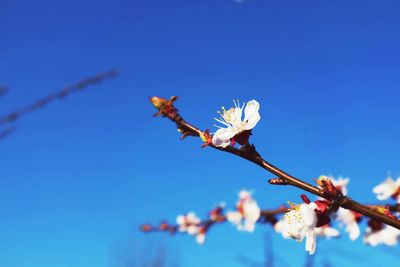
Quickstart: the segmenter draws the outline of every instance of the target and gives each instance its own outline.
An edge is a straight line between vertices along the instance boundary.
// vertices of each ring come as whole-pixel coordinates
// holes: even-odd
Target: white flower
[[[360,229],[358,225],[358,219],[360,218],[358,214],[350,210],[342,208],[339,208],[337,212],[336,213],[336,220],[345,225],[345,231],[348,233],[351,240],[354,240],[358,238],[360,234]]]
[[[256,223],[260,217],[260,209],[256,201],[252,197],[248,191],[242,190],[239,194],[239,200],[236,206],[236,211],[230,211],[226,213],[227,220],[236,225],[238,230],[251,232],[254,231]]]
[[[201,222],[201,220],[192,212],[187,213],[189,214],[183,215],[179,215],[176,220],[177,223],[179,227],[178,230],[181,232],[186,232],[192,235],[196,234],[198,231],[198,226]]]
[[[291,210],[284,215],[282,220],[276,223],[274,227],[276,231],[281,233],[284,238],[292,238],[300,242],[306,237],[306,251],[308,251],[310,255],[314,254],[316,247],[316,237],[317,233],[315,231],[318,219],[314,209],[317,209],[316,203],[312,203],[308,204],[301,204],[295,207],[297,208]]]
[[[334,237],[338,237],[340,234],[338,230],[329,226],[329,224],[324,226],[315,228],[315,233],[316,231],[317,236],[325,237],[329,239],[330,238]]]
[[[232,139],[236,141],[242,145],[247,142],[248,136],[244,136],[244,138],[234,138],[239,136],[239,134],[249,131],[254,128],[260,119],[259,110],[259,104],[256,100],[252,100],[241,106],[240,107],[239,101],[235,102],[234,100],[234,107],[227,110],[222,106],[223,113],[219,112],[220,118],[215,118],[216,121],[223,125],[223,127],[215,125],[219,128],[213,136],[212,141],[213,145],[220,147],[226,147],[230,144]],[[244,110],[244,117],[242,120],[243,114],[243,108]]]
[[[385,227],[380,230],[376,231],[372,230],[369,226],[366,230],[366,233],[364,238],[364,242],[372,246],[376,246],[382,244],[389,245],[387,246],[392,246],[396,245],[400,236],[400,230],[397,229],[393,227],[386,225]]]
[[[176,220],[177,223],[179,227],[178,230],[181,232],[186,232],[190,235],[195,236],[198,244],[203,244],[205,241],[206,228],[202,225],[201,224],[201,220],[192,212],[187,213],[189,214],[183,215],[179,215]]]
[[[205,232],[200,229],[197,235],[196,236],[196,242],[201,245],[204,244],[205,240]]]
[[[348,191],[347,190],[347,186],[349,182],[349,178],[344,178],[340,177],[337,179],[336,179],[332,176],[323,176],[325,177],[331,180],[331,181],[336,188],[341,191],[343,195],[347,195]]]
[[[400,177],[395,181],[391,178],[393,177],[388,177],[384,182],[378,185],[373,188],[373,192],[376,194],[378,199],[381,200],[385,200],[391,197],[395,198],[398,204],[399,202],[400,204]]]

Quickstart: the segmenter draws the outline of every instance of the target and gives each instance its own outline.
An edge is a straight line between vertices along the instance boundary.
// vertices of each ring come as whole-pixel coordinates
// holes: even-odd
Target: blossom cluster
[[[368,205],[375,215],[367,219],[359,212],[343,208],[342,201],[347,198],[349,179],[322,175],[316,181],[317,187],[312,187],[317,191],[316,195],[323,196],[312,201],[305,195],[300,195],[303,203],[299,204],[290,203],[290,206],[271,211],[261,210],[258,204],[249,191],[243,190],[239,192],[239,198],[234,210],[225,212],[225,207],[221,205],[210,211],[206,220],[202,220],[192,212],[177,217],[175,226],[163,221],[157,228],[147,224],[142,226],[142,230],[147,232],[154,231],[166,231],[172,234],[177,232],[184,233],[194,236],[199,244],[204,244],[207,232],[213,225],[225,222],[230,222],[240,231],[253,232],[257,224],[264,223],[272,224],[276,232],[280,234],[287,239],[293,239],[299,242],[305,240],[305,249],[311,254],[315,253],[317,246],[317,238],[326,238],[339,237],[342,228],[348,235],[350,240],[354,241],[360,237],[363,229],[364,233],[363,242],[369,245],[374,246],[383,244],[392,246],[398,244],[400,237],[400,230],[388,225],[377,219],[383,217],[384,222],[388,218],[397,222],[400,208],[400,177],[396,180],[389,177],[382,183],[373,188],[378,200],[387,200],[391,198],[397,203],[393,205]],[[150,99],[159,112],[155,114],[170,118],[177,124],[179,130],[184,137],[188,135],[199,136],[204,142],[203,146],[209,146],[237,154],[250,152],[243,157],[264,166],[265,161],[261,162],[256,160],[262,159],[249,142],[250,137],[254,128],[262,118],[259,113],[260,105],[255,99],[246,103],[240,104],[239,100],[234,101],[234,107],[227,109],[222,106],[222,112],[218,112],[219,117],[215,119],[219,124],[215,133],[211,133],[207,130],[203,132],[183,121],[173,104],[177,98],[173,96],[170,100],[154,97]],[[271,184],[280,185],[294,184],[289,183],[290,175],[269,180]],[[361,225],[362,220],[367,220],[366,225]],[[238,143],[241,149],[234,149]],[[272,167],[267,168],[271,172]],[[279,169],[276,173],[282,173]]]
[[[305,249],[312,255],[316,250],[317,238],[334,238],[339,236],[342,228],[348,234],[349,239],[353,241],[360,237],[362,227],[360,223],[364,217],[362,214],[343,208],[339,208],[335,211],[330,210],[331,206],[331,202],[321,198],[311,201],[304,195],[300,195],[303,203],[299,204],[290,203],[289,207],[282,209],[263,211],[260,207],[250,191],[242,190],[238,194],[239,198],[233,210],[229,210],[225,212],[225,205],[221,204],[209,212],[207,219],[202,220],[193,212],[188,213],[177,216],[175,225],[171,225],[164,221],[158,227],[154,227],[147,224],[142,226],[142,230],[147,232],[159,230],[169,232],[173,234],[177,233],[185,233],[195,237],[196,241],[200,244],[204,243],[208,232],[212,225],[225,222],[229,222],[234,225],[237,230],[247,232],[253,232],[258,224],[262,224],[268,222],[272,224],[275,231],[280,234],[286,239],[293,239],[299,242],[305,240]],[[373,219],[369,219],[365,228],[363,242],[369,245],[374,246],[382,244],[391,246],[396,245],[400,238],[400,230],[382,223]],[[335,179],[331,176],[327,176],[321,175],[317,181],[318,185],[323,181],[328,181],[340,192],[345,195],[347,194],[347,186],[349,182],[349,178],[343,179],[344,178]],[[380,212],[388,216],[397,216],[391,213],[388,207],[375,205],[375,208]],[[387,183],[388,179],[384,184],[379,185],[375,188],[380,188]],[[378,195],[378,199],[382,199],[380,196],[381,190],[379,194],[374,190]],[[398,192],[391,188],[392,192]]]

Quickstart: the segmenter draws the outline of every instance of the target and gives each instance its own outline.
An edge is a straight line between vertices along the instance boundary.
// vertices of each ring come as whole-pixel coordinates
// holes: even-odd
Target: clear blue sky
[[[213,126],[213,118],[221,105],[229,106],[232,99],[257,100],[261,103],[261,120],[254,132],[253,141],[265,157],[290,173],[310,181],[321,174],[345,175],[351,178],[349,191],[355,199],[367,202],[375,201],[370,189],[389,174],[400,175],[399,140],[400,86],[400,2],[393,0],[381,1],[329,0],[248,0],[238,3],[232,0],[120,0],[57,1],[0,0],[0,82],[10,86],[10,93],[0,99],[0,113],[5,113],[93,73],[117,66],[121,71],[120,77],[45,108],[16,122],[17,132],[0,143],[0,267],[114,267],[118,258],[145,254],[158,243],[164,244],[183,267],[218,266],[242,266],[237,259],[240,254],[261,261],[263,257],[263,235],[270,227],[259,227],[254,234],[239,233],[229,224],[212,230],[205,245],[200,247],[189,237],[170,237],[166,235],[143,235],[136,230],[141,222],[157,222],[161,219],[173,220],[178,214],[192,210],[202,214],[222,200],[233,205],[240,188],[253,189],[262,207],[273,207],[288,200],[297,202],[300,190],[269,187],[265,180],[272,177],[256,166],[210,149],[200,149],[198,140],[179,141],[175,128],[166,120],[151,118],[154,111],[147,99],[148,95],[181,96],[177,104],[185,118],[204,128]],[[322,243],[317,250],[317,263],[329,258],[333,266],[370,266],[395,265],[399,249],[368,248],[359,240],[352,244],[345,235],[340,239]],[[304,259],[304,245],[273,235],[274,250],[292,266],[302,266]],[[368,261],[367,265],[354,258]]]

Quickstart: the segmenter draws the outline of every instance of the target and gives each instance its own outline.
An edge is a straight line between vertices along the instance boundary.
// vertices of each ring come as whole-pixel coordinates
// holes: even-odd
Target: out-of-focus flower
[[[205,242],[206,228],[205,226],[201,224],[201,220],[192,212],[187,213],[189,214],[183,215],[179,215],[177,218],[178,230],[181,232],[186,232],[191,235],[196,237],[196,239],[197,243],[202,244]]]
[[[300,242],[306,237],[306,250],[310,254],[314,254],[316,247],[316,234],[315,230],[317,222],[317,217],[314,211],[315,205],[307,204],[301,204],[295,207],[297,208],[291,210],[284,215],[282,220],[277,222],[274,227],[276,231],[281,233],[284,238],[292,238]]]
[[[378,185],[373,188],[373,193],[375,193],[376,194],[378,199],[381,200],[385,200],[391,197],[397,201],[397,203],[400,203],[400,177],[395,181],[391,178],[393,177],[388,177],[384,182]]]
[[[201,245],[202,244],[204,244],[206,235],[206,228],[204,226],[200,226],[199,228],[198,226],[198,230],[196,234],[195,233],[196,237],[196,242]]]
[[[236,225],[238,230],[251,232],[254,231],[256,223],[260,217],[260,209],[256,201],[252,198],[251,193],[245,190],[239,191],[239,200],[236,205],[236,211],[227,212],[227,220]]]
[[[354,240],[358,238],[360,234],[360,229],[358,224],[360,221],[362,217],[362,215],[356,212],[347,209],[341,208],[340,207],[336,213],[336,220],[340,222],[341,224],[345,225],[345,230],[349,235],[350,240]]]
[[[234,101],[234,107],[227,110],[222,106],[222,113],[218,112],[221,118],[215,118],[216,121],[223,125],[223,126],[214,125],[219,128],[215,133],[212,140],[213,145],[220,147],[226,147],[231,144],[234,145],[236,142],[242,145],[246,144],[251,133],[251,131],[256,125],[260,119],[259,110],[259,104],[256,100],[252,100],[241,106],[240,105],[239,101]],[[244,110],[244,117],[242,120],[243,114],[243,108]]]
[[[321,228],[329,223],[329,218],[327,214],[328,208],[328,202],[320,200],[311,203],[308,198],[304,195],[301,196],[305,203],[297,205],[292,204],[291,208],[283,217],[280,221],[276,223],[274,227],[276,231],[281,233],[284,238],[291,238],[300,242],[306,237],[306,243],[305,248],[309,253],[311,255],[315,253],[316,246],[317,228]],[[319,233],[323,233],[322,229]],[[328,232],[325,234],[333,234]]]
[[[338,230],[332,227],[328,224],[327,225],[323,225],[325,226],[315,228],[315,233],[316,231],[317,236],[325,237],[329,239],[330,238],[334,237],[338,237],[340,234]]]
[[[392,246],[396,245],[400,236],[400,230],[397,229],[391,226],[385,225],[379,221],[373,220],[368,221],[368,226],[365,233],[364,240],[365,243],[372,246],[376,246],[382,244],[390,246]]]
[[[179,215],[176,220],[177,223],[179,227],[178,230],[181,232],[186,232],[192,235],[196,234],[198,231],[198,226],[201,222],[201,220],[192,212],[187,213],[189,214],[183,215]]]

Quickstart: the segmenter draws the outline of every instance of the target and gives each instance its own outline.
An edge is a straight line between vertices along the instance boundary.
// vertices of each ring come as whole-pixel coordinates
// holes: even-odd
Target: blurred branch
[[[1,141],[9,136],[15,132],[15,127],[11,127],[13,126],[9,127],[8,127],[3,130],[0,131],[0,141]]]
[[[4,85],[0,85],[0,97],[4,96],[8,91],[8,87]]]
[[[114,69],[108,71],[100,73],[96,75],[82,80],[72,85],[66,87],[54,93],[52,93],[26,106],[20,108],[14,111],[9,113],[2,117],[0,117],[0,126],[3,126],[14,121],[27,114],[38,110],[45,107],[52,102],[57,100],[61,100],[73,93],[85,90],[87,87],[94,85],[99,84],[105,80],[115,78],[118,74],[118,70]],[[5,90],[3,86],[3,92],[5,92],[6,88]],[[1,90],[0,93],[1,96]]]

